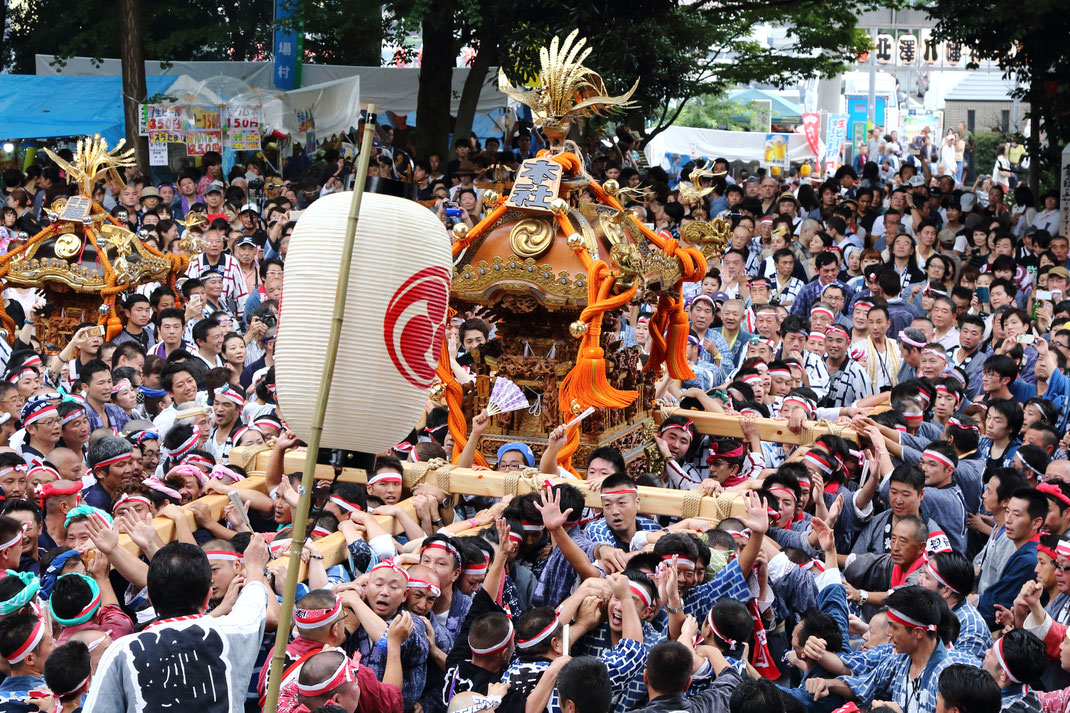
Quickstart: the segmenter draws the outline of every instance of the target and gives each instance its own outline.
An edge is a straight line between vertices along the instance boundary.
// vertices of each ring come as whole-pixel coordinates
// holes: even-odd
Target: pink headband
[[[897,337],[899,341],[913,347],[918,348],[923,348],[927,342],[920,342],[912,339],[907,335],[901,332]]]
[[[169,487],[164,483],[155,477],[152,476],[143,480],[142,484],[151,489],[172,498],[177,501],[182,499],[179,492]]]
[[[123,379],[113,386],[111,390],[113,395],[121,391],[122,389],[131,387],[131,382],[127,379]]]
[[[173,475],[192,476],[196,477],[202,487],[207,481],[207,476],[201,469],[191,465],[183,464],[172,468],[167,472],[166,477]]]
[[[246,479],[242,475],[228,468],[222,464],[215,464],[209,474],[209,479],[221,479],[224,477],[228,477],[232,479],[232,481],[236,482]]]

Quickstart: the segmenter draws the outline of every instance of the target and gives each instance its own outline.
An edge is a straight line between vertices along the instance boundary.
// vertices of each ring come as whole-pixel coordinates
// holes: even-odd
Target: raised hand
[[[569,508],[563,513],[560,508],[560,490],[554,490],[544,489],[541,493],[541,500],[536,500],[534,504],[536,508],[542,515],[544,525],[548,530],[553,531],[562,528],[573,513],[573,509]]]

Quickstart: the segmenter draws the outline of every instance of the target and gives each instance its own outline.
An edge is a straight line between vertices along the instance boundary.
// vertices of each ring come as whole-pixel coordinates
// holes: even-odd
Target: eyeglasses
[[[57,418],[52,418],[39,421],[37,421],[35,425],[46,428],[50,428],[55,426],[59,424],[60,420]]]
[[[20,395],[14,395],[6,399],[0,400],[0,403],[25,403],[25,398]]]
[[[1060,566],[1053,563],[1053,568],[1064,573],[1070,572],[1070,565],[1064,565]]]

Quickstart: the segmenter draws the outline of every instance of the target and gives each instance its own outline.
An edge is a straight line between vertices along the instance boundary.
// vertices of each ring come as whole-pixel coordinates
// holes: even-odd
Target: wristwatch
[[[859,590],[859,606],[865,605],[869,597],[869,592],[865,590]]]
[[[682,605],[681,607],[672,607],[666,604],[664,608],[671,614],[677,614],[683,611]]]

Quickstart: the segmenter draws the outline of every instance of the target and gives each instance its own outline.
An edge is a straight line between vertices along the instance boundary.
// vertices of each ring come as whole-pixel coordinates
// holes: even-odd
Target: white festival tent
[[[723,157],[730,161],[761,162],[765,159],[766,136],[765,132],[746,132],[671,126],[651,140],[644,149],[649,165],[669,169],[674,163],[668,155],[673,154],[690,158],[711,158]],[[816,158],[804,135],[800,134],[779,134],[787,138],[787,157],[792,163],[813,162]]]

